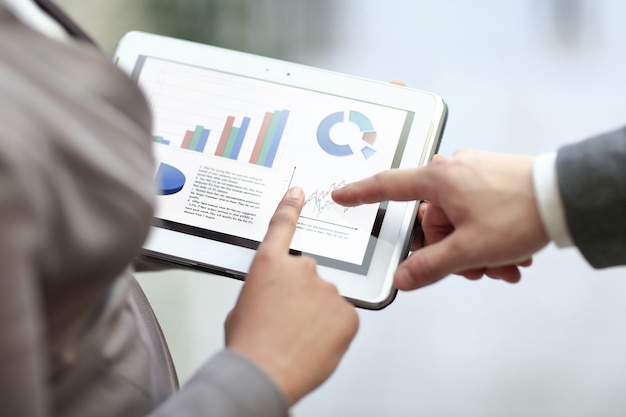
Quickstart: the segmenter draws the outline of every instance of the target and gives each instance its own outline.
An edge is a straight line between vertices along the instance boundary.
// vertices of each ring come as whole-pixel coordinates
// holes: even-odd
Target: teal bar
[[[194,131],[191,142],[190,143],[188,149],[196,151],[198,150],[198,145],[204,129],[204,127],[200,125],[197,125]]]
[[[284,110],[279,112],[280,116],[275,133],[274,138],[273,136],[271,146],[269,152],[265,161],[264,165],[271,168],[273,164],[275,158],[281,141],[290,112],[288,110]]]
[[[230,132],[226,146],[223,153],[222,152],[222,156],[227,158],[232,159],[232,153],[238,134],[240,128],[238,127],[233,127]]]
[[[268,155],[276,132],[280,119],[281,111],[275,111],[273,115],[266,135],[264,139],[263,144],[261,151],[257,160],[257,164],[265,166]]]

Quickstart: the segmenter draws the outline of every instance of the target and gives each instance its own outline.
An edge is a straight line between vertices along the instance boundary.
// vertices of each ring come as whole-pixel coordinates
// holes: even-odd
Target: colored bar
[[[230,134],[234,121],[234,116],[228,116],[216,150],[215,155],[219,156],[223,156],[224,151],[226,147]]]
[[[263,165],[267,167],[272,167],[284,130],[286,125],[289,114],[289,110],[283,110],[280,114],[280,118],[274,135],[272,139],[270,148],[265,161]]]
[[[267,112],[262,123],[260,130],[255,143],[251,157],[249,162],[255,164],[257,163],[263,144],[263,141],[267,134],[272,118],[272,113]]]
[[[232,159],[231,156],[234,145],[239,133],[240,128],[238,127],[232,127],[226,146],[221,156]]]
[[[181,148],[189,149],[189,148],[193,135],[193,133],[195,132],[187,130],[185,134],[184,139],[182,143]]]
[[[244,117],[240,126],[237,137],[235,141],[229,157],[232,159],[237,159],[239,155],[246,133],[250,123],[250,117]]]
[[[197,151],[197,149],[199,141],[204,129],[204,127],[200,125],[197,125],[193,134],[192,137],[190,144],[189,143],[188,149],[192,150]]]
[[[267,157],[275,134],[277,129],[280,118],[280,112],[276,110],[273,114],[268,131],[264,139],[262,148],[259,156],[257,162],[258,165],[266,165]]]
[[[169,145],[170,143],[170,141],[169,140],[165,140],[162,136],[153,136],[153,140],[154,142],[166,145]]]
[[[195,150],[199,152],[204,152],[205,147],[210,133],[210,130],[204,129],[202,132],[201,136]]]

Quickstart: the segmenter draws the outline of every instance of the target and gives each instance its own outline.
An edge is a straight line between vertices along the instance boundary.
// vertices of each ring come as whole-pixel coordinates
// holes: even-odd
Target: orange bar
[[[216,156],[224,156],[222,155],[227,144],[229,138],[230,132],[234,123],[234,116],[228,116],[222,133],[215,153]]]
[[[184,137],[183,144],[182,142],[181,148],[189,149],[189,148],[193,135],[194,132],[192,131],[187,130]]]
[[[265,116],[259,133],[249,162],[255,164],[256,164],[262,149],[263,143],[269,128],[273,114],[268,112],[267,112]]]

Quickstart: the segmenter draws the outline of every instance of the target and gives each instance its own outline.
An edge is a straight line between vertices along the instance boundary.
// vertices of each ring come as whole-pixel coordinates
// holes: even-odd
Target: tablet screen
[[[406,110],[208,69],[141,55],[132,74],[148,98],[154,115],[153,137],[158,189],[155,226],[248,248],[255,249],[263,238],[276,205],[291,186],[300,186],[305,192],[305,203],[292,244],[292,250],[314,257],[319,264],[366,275],[385,213],[385,205],[375,204],[347,208],[334,204],[330,194],[334,189],[377,172],[398,166],[415,114]]]

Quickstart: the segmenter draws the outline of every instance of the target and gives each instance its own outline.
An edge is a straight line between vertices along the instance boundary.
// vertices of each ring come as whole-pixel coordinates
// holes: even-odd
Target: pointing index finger
[[[298,219],[304,203],[304,193],[302,189],[298,187],[292,187],[285,195],[277,207],[275,212],[272,217],[263,242],[260,244],[259,249],[277,251],[287,253],[297,226]]]
[[[332,197],[336,203],[346,206],[356,206],[362,204],[366,204],[391,200],[396,201],[427,200],[431,198],[436,186],[434,177],[429,167],[422,167],[420,168],[396,169],[382,172],[366,179],[349,184],[333,192]]]

